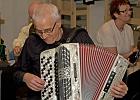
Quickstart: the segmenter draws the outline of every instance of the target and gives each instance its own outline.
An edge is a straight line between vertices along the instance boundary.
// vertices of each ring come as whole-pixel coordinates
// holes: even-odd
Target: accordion
[[[45,87],[41,92],[41,96],[42,100],[113,100],[113,98],[110,94],[110,87],[113,85],[118,83],[123,77],[129,64],[129,62],[121,56],[119,55],[114,54],[100,47],[94,46],[96,45],[84,44],[73,43],[69,43],[67,44],[62,44],[56,48],[51,49],[43,51],[40,56],[40,61],[41,67],[40,72],[41,70],[41,78],[46,81],[45,82]]]

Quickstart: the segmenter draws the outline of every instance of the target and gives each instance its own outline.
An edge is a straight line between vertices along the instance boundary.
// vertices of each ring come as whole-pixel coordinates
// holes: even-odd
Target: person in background
[[[127,24],[131,19],[132,13],[132,9],[129,1],[127,0],[112,0],[110,3],[110,12],[111,20],[110,20],[102,25],[98,32],[95,35],[95,43],[98,47],[99,46],[103,47],[111,52],[122,55],[125,58],[129,60],[129,56],[134,52],[136,51],[136,48],[134,48],[134,42],[133,31],[131,27]],[[125,81],[127,81],[125,75],[124,80]],[[126,97],[122,98],[125,99],[125,98]]]
[[[37,8],[41,3],[41,2],[37,0],[33,2],[29,5],[28,9],[28,13],[30,18],[30,23],[26,26],[23,27],[20,32],[17,38],[15,40],[14,38],[13,44],[13,48],[14,54],[15,56],[19,56],[21,52],[23,46],[25,42],[25,41],[29,35],[29,33],[34,33],[34,25],[32,23],[32,16],[35,9],[37,9]]]
[[[95,37],[96,41],[95,44],[99,46],[106,47],[104,48],[114,53],[117,53],[121,55],[127,59],[129,56],[130,55],[135,51],[134,46],[133,29],[132,31],[131,27],[127,24],[130,19],[131,19],[132,13],[132,9],[128,0],[112,0],[110,4],[110,14],[112,19],[107,22],[104,24],[102,26],[96,34]]]
[[[17,65],[17,69],[15,73],[14,72],[14,77],[17,83],[21,84],[22,83],[26,83],[29,89],[27,98],[29,98],[26,100],[41,100],[41,91],[44,87],[45,82],[44,80],[40,78],[40,53],[45,50],[53,48],[55,48],[61,44],[62,43],[66,43],[67,38],[69,38],[69,35],[72,31],[72,29],[63,27],[61,25],[61,16],[56,6],[52,4],[49,3],[47,4],[48,3],[44,4],[37,9],[36,8],[35,12],[32,17],[34,26],[35,26],[36,34],[32,34],[27,38],[22,50],[21,54],[19,57]],[[83,43],[94,44],[90,37],[89,36],[86,30],[84,31],[79,31],[73,38],[71,42],[72,43]],[[112,87],[112,96],[119,98],[122,98],[127,92],[127,86],[122,82],[121,82],[117,85]]]

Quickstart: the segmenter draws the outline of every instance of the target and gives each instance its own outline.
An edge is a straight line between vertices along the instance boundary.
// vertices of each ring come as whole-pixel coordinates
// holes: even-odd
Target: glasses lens
[[[130,11],[131,13],[133,10],[131,7],[130,9],[126,10],[128,9],[124,10],[118,12],[120,12],[125,13]]]
[[[55,23],[53,26],[53,28],[43,29],[45,30],[39,30],[35,28],[36,32],[42,37],[43,33],[45,34],[49,34],[53,32],[54,28],[55,28],[56,22]]]

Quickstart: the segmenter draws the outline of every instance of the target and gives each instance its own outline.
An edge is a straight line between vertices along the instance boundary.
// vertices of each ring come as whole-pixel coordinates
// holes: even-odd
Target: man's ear
[[[114,15],[117,19],[119,15],[118,14],[118,13],[114,13]]]
[[[61,27],[61,20],[58,20],[57,23],[58,26]]]

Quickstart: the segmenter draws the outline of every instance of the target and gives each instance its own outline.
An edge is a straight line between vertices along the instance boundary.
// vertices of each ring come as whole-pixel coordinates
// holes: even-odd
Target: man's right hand
[[[15,56],[19,56],[21,52],[21,48],[22,49],[20,46],[16,46],[14,49],[14,54]]]
[[[23,80],[27,85],[29,88],[35,91],[40,91],[44,88],[45,82],[44,80],[43,80],[39,77],[33,74],[27,73],[25,73],[23,79]]]

